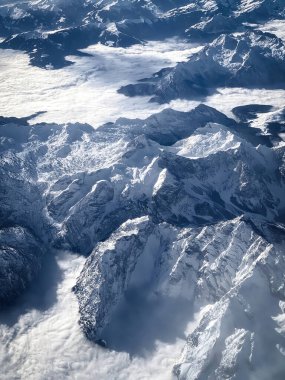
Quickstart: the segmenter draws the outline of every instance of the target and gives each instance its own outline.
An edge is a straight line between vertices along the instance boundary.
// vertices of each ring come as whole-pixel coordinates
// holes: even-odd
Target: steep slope
[[[146,206],[142,191],[130,198],[122,196],[121,192],[133,175],[113,182],[109,177],[119,172],[118,162],[127,151],[130,156],[136,145],[148,143],[150,156],[155,157],[159,151],[158,147],[140,138],[133,143],[129,141],[142,133],[144,121],[125,120],[122,128],[117,125],[117,135],[114,131],[115,126],[108,124],[96,131],[88,125],[72,124],[63,126],[42,124],[30,126],[27,118],[20,119],[12,118],[1,118],[0,123],[1,180],[0,193],[1,200],[0,213],[0,225],[3,243],[1,254],[5,263],[2,266],[5,286],[1,295],[1,302],[12,301],[15,295],[21,292],[37,274],[41,265],[43,251],[52,245],[87,254],[92,250],[97,241],[107,237],[114,229],[131,216],[140,215]],[[175,126],[156,134],[159,140],[176,141],[179,136],[188,136],[196,128],[204,125],[209,121],[223,121],[230,124],[230,120],[214,110],[206,107],[200,107],[190,114],[178,113],[171,111],[152,117],[146,121],[151,135],[167,121],[177,122],[177,138],[174,132]],[[194,127],[189,129],[188,124],[191,119]],[[132,127],[132,123],[137,123],[136,131]],[[6,281],[8,271],[11,281]],[[25,260],[23,251],[28,252]],[[13,243],[11,235],[15,235]],[[15,252],[9,256],[8,252]]]
[[[284,88],[285,67],[284,63],[285,47],[281,40],[271,34],[259,32],[251,32],[242,34],[222,35],[210,44],[190,58],[188,62],[178,64],[175,68],[167,70],[163,70],[149,79],[145,79],[139,83],[123,87],[118,91],[128,96],[145,95],[154,95],[152,100],[160,102],[167,102],[172,99],[181,98],[194,99],[198,97],[204,97],[210,94],[218,87],[272,88]]]
[[[7,227],[0,229],[0,301],[0,305],[13,302],[17,295],[21,294],[26,288],[32,280],[36,277],[40,270],[44,253],[44,248],[40,241],[37,241],[33,235],[26,229],[22,227]]]
[[[280,246],[280,236],[284,237],[284,232],[276,230],[273,234],[267,226],[262,226],[262,237],[256,235],[256,225],[253,231],[251,226],[241,221],[230,226],[220,226],[219,230],[214,232],[207,245],[207,231],[202,231],[202,239],[205,243],[203,251],[205,256],[202,268],[197,270],[198,276],[198,294],[203,301],[209,295],[214,297],[212,304],[205,308],[197,327],[189,336],[180,364],[176,366],[175,372],[179,379],[221,379],[234,377],[238,379],[247,378],[282,378],[284,374],[284,328],[281,321],[284,316],[284,257],[282,253],[284,249],[284,240]],[[230,234],[222,235],[226,228],[233,229]],[[266,237],[269,241],[264,240],[264,231]],[[188,251],[191,252],[191,244]]]
[[[185,307],[194,301],[194,309],[209,304],[203,310],[203,314],[196,328],[188,337],[186,346],[181,359],[181,363],[175,367],[174,372],[179,379],[224,379],[234,374],[237,379],[258,375],[264,379],[284,374],[283,354],[285,339],[282,323],[284,288],[284,258],[282,254],[284,243],[278,243],[280,235],[284,237],[284,231],[278,230],[278,238],[264,225],[260,229],[250,221],[239,218],[201,228],[179,229],[166,224],[153,225],[146,217],[125,222],[106,242],[99,244],[87,261],[75,288],[79,303],[81,316],[80,324],[89,338],[97,340],[103,339],[113,312],[122,301],[126,292],[136,288],[143,292],[147,285],[145,297],[152,297],[158,302],[163,297],[184,300]],[[267,230],[265,239],[263,230]]]
[[[238,378],[259,374],[269,345],[272,365],[266,367],[269,377],[285,371],[281,357],[284,347],[282,320],[284,291],[284,177],[284,145],[264,146],[246,141],[248,125],[233,120],[210,107],[201,105],[187,113],[167,110],[143,120],[120,119],[115,123],[108,123],[95,130],[90,125],[74,124],[61,125],[53,124],[29,125],[28,119],[1,119],[1,178],[6,179],[1,184],[1,214],[6,222],[1,227],[1,254],[4,289],[1,295],[1,302],[8,301],[25,289],[38,272],[44,251],[55,246],[89,256],[74,288],[79,304],[81,327],[88,338],[102,343],[117,312],[130,292],[136,291],[158,304],[173,305],[178,302],[188,322],[199,309],[203,316],[189,336],[180,364],[175,367],[175,375],[180,379],[211,378],[214,372],[217,379],[236,373]],[[252,353],[249,366],[245,365],[249,346]],[[263,319],[256,320],[264,307]]]
[[[110,319],[115,308],[129,287],[152,283],[154,293],[160,292],[175,297],[184,297],[189,300],[196,298],[205,302],[216,301],[225,295],[231,288],[235,288],[234,280],[235,276],[239,277],[239,271],[250,270],[249,262],[258,255],[264,257],[262,248],[270,249],[271,240],[278,245],[278,240],[273,233],[267,233],[266,221],[280,218],[283,211],[283,202],[270,195],[271,191],[281,196],[284,178],[280,184],[280,191],[276,187],[279,180],[271,177],[280,163],[276,157],[276,169],[267,166],[268,160],[273,164],[270,149],[250,147],[224,127],[216,125],[209,125],[198,130],[188,138],[177,143],[159,154],[158,162],[152,159],[157,147],[146,140],[136,138],[124,155],[123,160],[113,167],[113,171],[107,181],[112,182],[112,178],[116,178],[116,188],[123,180],[122,173],[128,173],[124,180],[130,176],[128,185],[118,186],[123,197],[135,204],[134,199],[142,199],[146,204],[138,210],[142,217],[132,220],[132,213],[125,214],[127,209],[121,199],[115,203],[124,208],[110,215],[120,215],[127,220],[103,243],[98,244],[86,263],[75,289],[80,305],[82,327],[89,337],[96,340],[103,338],[102,332]],[[189,247],[193,240],[193,248],[188,252],[195,252],[195,258],[189,255],[189,262],[181,247]],[[147,261],[147,270],[143,269],[135,266],[140,260]],[[130,170],[134,163],[138,169],[136,176]],[[231,219],[238,214],[247,214],[246,218]],[[191,225],[204,225],[204,227],[187,228],[182,226]],[[282,281],[282,269],[275,274]],[[205,264],[205,260],[216,261],[210,266]],[[260,188],[265,191],[264,196],[260,194]],[[264,161],[263,154],[269,154]],[[271,255],[281,255],[280,251]],[[151,203],[147,201],[148,197],[152,198]],[[201,248],[197,252],[197,243]],[[270,191],[271,183],[275,185]],[[201,265],[201,273],[197,269]],[[281,214],[277,211],[280,206]],[[169,252],[165,247],[169,245]]]
[[[79,123],[37,123],[31,120],[39,114],[21,118],[0,116],[0,308],[3,312],[0,323],[2,371],[4,378],[92,378],[115,379],[159,377],[164,380],[164,372],[149,370],[141,375],[137,369],[138,363],[158,362],[157,367],[172,357],[166,366],[178,380],[281,380],[285,379],[285,110],[280,101],[271,101],[268,94],[280,94],[285,88],[285,42],[274,34],[263,32],[271,21],[281,26],[285,18],[285,0],[0,0],[0,49],[20,50],[26,54],[7,51],[2,66],[7,98],[17,102],[19,109],[35,101],[37,112],[50,108],[62,114],[61,102],[72,110],[64,120],[81,120],[77,99],[81,100],[81,109],[94,113],[94,119],[105,112],[110,121],[119,107],[142,110],[141,104],[117,93],[111,113],[108,108],[118,87],[124,85],[118,92],[131,97],[145,95],[144,102],[168,103],[184,112],[167,109],[144,119],[121,118],[94,129],[91,125]],[[221,98],[228,116],[206,105],[192,106],[202,100],[210,104],[217,104]],[[75,56],[90,54],[88,59],[77,59],[77,65],[54,73],[39,69],[58,69],[71,64]],[[176,42],[184,48],[183,59],[190,52],[186,61],[178,63]],[[167,346],[158,359],[153,355],[160,344]],[[26,59],[19,66],[11,64],[15,56]],[[27,53],[33,66],[26,76]],[[162,69],[149,78],[144,77],[174,62],[176,66]],[[19,76],[22,80],[10,89],[14,76]],[[98,96],[102,102],[83,103]],[[179,358],[173,348],[184,347]],[[153,56],[156,48],[160,57],[159,64]],[[250,102],[240,97],[250,93]],[[114,49],[133,45],[133,49]],[[33,82],[36,86],[25,86],[27,81]],[[11,108],[3,112],[12,117]],[[43,100],[50,97],[47,107]],[[37,78],[47,83],[44,87]]]
[[[265,377],[280,376],[284,371],[282,355],[284,348],[284,329],[278,325],[282,318],[282,302],[284,295],[284,228],[274,222],[282,217],[284,207],[281,194],[284,183],[280,169],[280,155],[273,149],[262,147],[255,148],[238,137],[227,128],[212,124],[197,129],[190,136],[159,152],[158,146],[140,137],[128,146],[121,163],[119,177],[134,165],[139,170],[122,192],[129,199],[140,196],[141,190],[144,197],[152,197],[153,201],[141,210],[141,217],[134,219],[130,216],[108,239],[96,246],[87,261],[74,289],[79,302],[81,316],[80,323],[88,338],[101,342],[108,333],[108,325],[117,309],[124,301],[125,294],[135,289],[158,302],[161,297],[172,299],[183,299],[186,306],[194,303],[194,311],[208,304],[203,311],[203,315],[196,328],[189,336],[180,364],[176,366],[174,372],[179,379],[213,378],[222,379],[233,373],[238,379],[259,374],[266,369]],[[270,365],[263,366],[268,346],[270,346]],[[116,166],[110,178],[118,178]],[[160,154],[156,165],[153,159],[153,154]],[[200,190],[203,204],[198,201]],[[265,309],[263,317],[259,318],[260,312]],[[278,191],[276,186],[280,179],[280,187]],[[265,192],[264,196],[259,192],[262,188]],[[237,218],[233,215],[246,215]]]

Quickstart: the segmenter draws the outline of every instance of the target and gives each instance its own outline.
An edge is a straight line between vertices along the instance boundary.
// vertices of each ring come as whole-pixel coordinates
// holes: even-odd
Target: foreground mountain
[[[26,287],[39,271],[44,252],[55,247],[89,255],[74,290],[79,304],[81,328],[89,339],[102,343],[109,335],[108,329],[127,295],[135,291],[159,305],[162,299],[165,304],[173,305],[179,301],[181,313],[187,312],[187,321],[193,319],[194,313],[201,311],[194,330],[189,333],[184,352],[174,371],[179,379],[224,378],[234,376],[239,379],[247,377],[272,378],[284,375],[284,254],[284,148],[281,138],[270,134],[270,130],[253,130],[247,122],[247,109],[256,110],[252,105],[237,111],[243,122],[238,122],[207,106],[201,105],[188,113],[166,110],[145,120],[120,119],[115,123],[107,123],[95,131],[90,125],[74,124],[61,125],[51,124],[29,125],[27,119],[1,119],[1,163],[2,193],[1,214],[7,222],[1,226],[1,248],[0,259],[3,264],[3,288],[1,287],[1,302],[7,302]],[[263,106],[263,113],[271,110]]]
[[[285,340],[283,327],[284,271],[283,243],[278,242],[280,234],[284,237],[284,231],[270,231],[271,227],[263,224],[255,225],[249,220],[238,218],[199,228],[179,228],[164,223],[154,225],[147,216],[124,223],[105,243],[100,243],[89,258],[75,288],[79,301],[81,316],[80,322],[86,334],[92,339],[104,338],[104,330],[118,304],[125,293],[135,289],[147,289],[146,297],[153,298],[158,304],[163,296],[173,300],[182,299],[185,305],[193,304],[197,308],[210,303],[203,310],[203,315],[194,331],[188,336],[186,346],[180,363],[175,367],[174,372],[179,379],[223,379],[233,375],[239,379],[252,376],[262,378],[280,378],[284,375],[283,352]]]

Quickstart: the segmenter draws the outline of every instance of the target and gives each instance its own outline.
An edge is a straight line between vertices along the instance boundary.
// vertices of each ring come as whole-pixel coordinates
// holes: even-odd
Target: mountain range
[[[6,1],[0,3],[0,48],[20,50],[29,55],[30,63],[42,70],[60,70],[71,63],[70,55],[87,55],[80,49],[99,43],[119,48],[171,38],[201,44],[201,48],[185,61],[153,73],[150,78],[137,78],[137,82],[117,89],[120,94],[131,97],[148,96],[151,103],[167,104],[165,109],[146,118],[121,118],[95,128],[88,124],[70,122],[66,124],[35,122],[36,115],[21,118],[0,116],[0,305],[3,309],[14,303],[36,282],[45,265],[45,257],[59,251],[68,251],[84,257],[85,263],[72,289],[78,303],[80,329],[88,340],[109,350],[117,350],[111,327],[118,323],[118,310],[127,315],[126,301],[135,310],[139,302],[159,309],[162,327],[178,313],[177,327],[186,330],[186,324],[195,320],[194,327],[188,331],[183,351],[172,370],[172,376],[180,380],[283,379],[285,375],[285,196],[285,108],[259,102],[242,105],[237,103],[230,113],[224,113],[204,103],[222,88],[254,90],[285,90],[285,42],[274,34],[262,31],[260,26],[277,19],[281,21],[285,18],[285,0],[131,0],[70,0]],[[179,111],[171,108],[169,102],[178,100],[199,102],[197,106]],[[120,349],[128,351],[127,343],[121,338]]]

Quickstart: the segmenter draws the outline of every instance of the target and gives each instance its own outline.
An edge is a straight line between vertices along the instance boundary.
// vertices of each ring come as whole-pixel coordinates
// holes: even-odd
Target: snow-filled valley
[[[266,0],[214,0],[165,0],[74,1],[72,10],[64,0],[24,1],[0,1],[0,378],[32,380],[60,379],[145,380],[203,380],[248,379],[252,380],[285,379],[285,89],[284,81],[285,63],[284,27],[285,7],[283,0],[273,0],[274,7]]]

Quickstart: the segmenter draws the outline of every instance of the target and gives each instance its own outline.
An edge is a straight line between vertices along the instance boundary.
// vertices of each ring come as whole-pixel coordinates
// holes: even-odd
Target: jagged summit
[[[218,87],[272,88],[285,88],[285,67],[284,63],[285,49],[283,42],[272,34],[259,32],[249,32],[240,34],[222,35],[193,56],[187,62],[179,63],[175,68],[155,74],[152,78],[143,80],[139,83],[123,87],[118,91],[128,96],[145,95],[154,95],[153,100],[160,102],[167,102],[172,99],[181,98],[194,99],[198,97],[204,97],[212,93]]]
[[[21,183],[18,197],[3,193],[2,214],[16,225],[29,229],[39,241],[47,238],[46,229],[51,231],[50,239],[55,246],[72,250],[87,255],[92,251],[97,242],[104,240],[123,223],[131,219],[147,215],[155,223],[167,222],[181,227],[189,225],[204,225],[230,219],[243,214],[272,221],[282,219],[284,207],[282,197],[284,174],[281,168],[280,151],[245,142],[244,125],[240,128],[238,123],[212,108],[204,105],[200,105],[188,113],[165,110],[144,120],[119,119],[116,123],[107,124],[96,130],[87,125],[71,124],[63,126],[52,124],[27,125],[26,118],[21,126],[9,120],[0,127],[2,138],[2,162],[6,163],[2,170],[6,190],[9,185],[11,195],[16,182]],[[28,193],[30,198],[25,207],[21,206],[22,195]],[[20,170],[23,178],[15,178]]]

